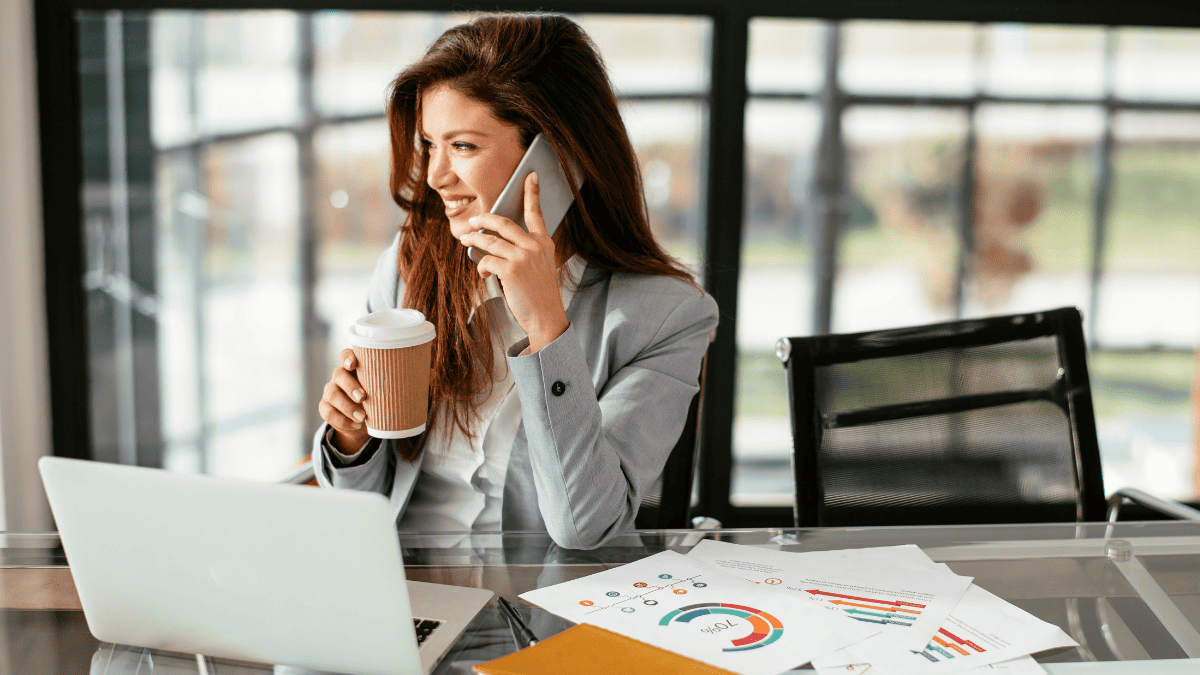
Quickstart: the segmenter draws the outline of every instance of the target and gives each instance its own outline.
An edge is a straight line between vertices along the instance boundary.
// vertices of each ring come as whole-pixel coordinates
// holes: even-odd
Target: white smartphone
[[[529,173],[536,172],[539,180],[539,200],[547,233],[552,236],[565,216],[574,199],[566,172],[550,145],[539,133],[532,142],[489,213],[508,218],[528,231],[524,217],[524,182]],[[469,258],[476,263],[489,253],[476,247],[469,247],[467,253]],[[577,171],[572,171],[572,178],[577,190],[583,185]]]

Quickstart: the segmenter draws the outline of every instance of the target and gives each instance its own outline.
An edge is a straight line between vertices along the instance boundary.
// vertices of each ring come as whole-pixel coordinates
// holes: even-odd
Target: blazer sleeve
[[[593,549],[616,534],[632,526],[643,496],[658,476],[683,427],[691,399],[698,390],[699,368],[718,320],[716,302],[706,293],[691,291],[666,315],[656,332],[650,326],[650,339],[625,363],[612,365],[617,368],[597,392],[574,324],[554,342],[535,353],[517,357],[528,341],[517,342],[509,351],[509,361],[521,401],[524,427],[537,491],[538,506],[550,535],[559,546],[575,549]],[[637,318],[636,306],[610,310]]]
[[[343,467],[331,457],[324,441],[330,428],[325,422],[317,430],[312,443],[312,457],[315,474],[319,485],[327,487],[353,489],[378,492],[387,496],[391,492],[397,467],[397,456],[391,443],[386,441],[376,444],[361,451],[373,453],[364,463]],[[365,308],[367,314],[385,308],[395,307],[400,301],[402,290],[396,265],[399,234],[390,247],[380,255],[373,273]],[[345,327],[336,327],[333,335],[345,337]]]

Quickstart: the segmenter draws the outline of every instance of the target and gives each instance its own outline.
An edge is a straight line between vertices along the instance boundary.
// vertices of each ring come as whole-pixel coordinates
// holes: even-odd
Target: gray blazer
[[[510,456],[503,490],[502,529],[547,531],[559,546],[574,549],[593,549],[632,525],[643,497],[661,472],[672,447],[680,435],[691,399],[697,391],[700,363],[719,318],[713,297],[680,281],[665,277],[614,273],[588,265],[566,314],[571,325],[561,337],[535,354],[516,356],[527,347],[527,339],[510,346],[507,353],[523,415]],[[376,491],[388,497],[397,520],[403,513],[420,471],[421,457],[411,464],[399,458],[392,441],[385,441],[366,463],[339,469],[321,447],[328,427],[323,425],[313,440],[313,461],[321,486]],[[367,303],[368,312],[395,307],[404,292],[396,268],[396,243],[379,257]]]

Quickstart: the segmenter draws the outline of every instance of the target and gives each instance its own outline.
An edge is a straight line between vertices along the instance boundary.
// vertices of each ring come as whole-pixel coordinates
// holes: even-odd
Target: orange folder
[[[579,624],[525,649],[475,666],[474,671],[485,675],[557,675],[564,673],[583,675],[690,673],[701,675],[732,675],[736,674],[588,624]]]

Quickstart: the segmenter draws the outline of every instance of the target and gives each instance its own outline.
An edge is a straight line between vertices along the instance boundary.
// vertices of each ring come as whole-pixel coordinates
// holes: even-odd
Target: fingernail
[[[364,391],[360,389],[357,389],[351,394],[355,401],[361,401],[364,395]]]
[[[355,419],[359,420],[360,421],[364,420],[364,416],[362,412],[360,411],[355,411],[353,415],[354,415]]]
[[[536,172],[535,172],[531,174],[532,176],[532,181],[536,186],[539,182],[538,176]]]
[[[362,426],[362,424],[360,424],[356,423],[352,425],[353,430],[354,429],[360,429]]]
[[[465,245],[467,235],[465,234],[460,237],[460,242],[464,243]]]
[[[352,365],[352,359],[348,358],[344,361],[344,365],[346,369],[350,369]]]
[[[473,216],[468,219],[468,223],[472,224],[476,223],[479,219],[481,217],[477,216]]]

